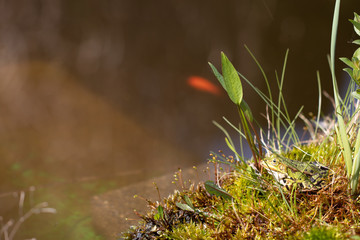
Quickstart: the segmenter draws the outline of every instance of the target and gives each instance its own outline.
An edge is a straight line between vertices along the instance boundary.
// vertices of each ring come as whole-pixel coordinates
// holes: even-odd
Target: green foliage
[[[185,197],[183,197],[186,203],[187,204],[185,204],[178,202],[177,201],[176,206],[183,210],[188,211],[195,212],[196,209],[195,208],[193,204],[192,203],[191,199],[186,195],[183,196]]]
[[[348,107],[340,105],[340,99],[337,87],[334,69],[334,62],[335,46],[337,27],[337,23],[338,19],[339,11],[340,0],[337,0],[335,7],[334,18],[333,22],[331,50],[331,68],[334,90],[334,94],[336,106],[336,110],[338,121],[337,135],[339,136],[341,146],[344,148],[344,153],[343,153],[347,171],[347,175],[350,181],[350,187],[352,195],[358,195],[358,185],[360,173],[360,131],[355,131],[356,139],[354,148],[351,150],[349,141],[353,137],[347,135],[347,127],[344,122],[343,117],[344,113],[343,109]],[[344,71],[348,73],[352,80],[359,86],[360,84],[360,47],[354,53],[351,59],[343,58],[339,58],[350,68],[345,68]],[[354,13],[354,20],[349,20],[354,26],[355,31],[360,37],[360,18],[358,14]],[[351,93],[352,96],[360,101],[360,90],[358,89]],[[354,41],[355,44],[359,44],[360,40],[359,39]],[[349,119],[356,116],[355,115],[346,117]],[[355,110],[359,112],[359,109]]]
[[[354,20],[348,20],[353,23],[354,27],[354,31],[360,36],[360,16],[356,13],[354,13]]]
[[[228,94],[230,98],[236,105],[240,106],[240,104],[242,100],[243,94],[241,82],[236,70],[225,54],[223,52],[221,53],[222,71],[223,77],[221,77],[219,73],[215,73],[218,71],[211,65],[210,65],[212,68],[219,81],[224,88]]]
[[[212,195],[218,196],[223,198],[226,199],[231,200],[232,198],[232,196],[227,192],[223,189],[217,186],[214,182],[210,181],[206,181],[205,183],[205,187],[207,191],[208,192]]]
[[[239,76],[236,70],[226,55],[222,51],[221,55],[222,65],[222,69],[223,75],[220,74],[214,65],[209,62],[209,64],[215,76],[218,80],[224,89],[228,94],[229,98],[238,106],[242,109],[246,116],[249,121],[253,121],[253,116],[250,108],[247,103],[243,99],[243,94],[241,81]]]
[[[340,58],[340,60],[344,62],[349,68],[347,68],[343,69],[357,85],[360,85],[360,46],[354,53],[351,59],[351,60],[347,58]],[[360,18],[358,14],[354,13],[354,20],[348,20],[354,25],[354,29],[356,33],[360,36]],[[354,98],[360,99],[360,95],[358,90],[357,90],[352,93],[352,94]],[[360,39],[358,39],[353,42],[355,44],[360,44]]]
[[[260,170],[260,166],[259,162],[262,154],[262,148],[259,137],[256,132],[252,123],[254,121],[252,113],[250,108],[247,103],[243,99],[243,93],[241,81],[238,73],[232,64],[223,52],[221,53],[222,71],[222,76],[214,66],[210,62],[209,64],[216,77],[228,94],[229,97],[236,105],[239,113],[241,125],[242,126],[237,129],[242,137],[244,137],[249,145],[252,152],[255,163],[255,167]],[[236,154],[237,158],[243,160],[243,158],[238,154],[236,149],[233,143],[229,137],[225,129],[216,123],[217,126],[225,133],[227,137],[225,140],[229,148]],[[253,142],[252,130],[257,137],[257,141],[258,145]],[[242,144],[241,147],[242,150]]]
[[[164,217],[164,210],[162,206],[160,204],[157,208],[157,212],[154,216],[154,219],[157,220],[162,220],[166,219]]]

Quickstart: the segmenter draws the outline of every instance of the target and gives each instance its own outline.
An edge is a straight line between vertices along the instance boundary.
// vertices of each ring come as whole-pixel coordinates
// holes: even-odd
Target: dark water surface
[[[44,213],[28,219],[19,229],[15,239],[103,239],[92,227],[88,201],[91,196],[182,168],[206,162],[209,150],[224,149],[223,134],[210,122],[225,116],[237,123],[236,110],[222,90],[221,94],[200,91],[189,85],[188,79],[194,76],[204,78],[218,85],[207,64],[209,60],[219,67],[220,51],[224,51],[239,70],[261,89],[266,89],[261,74],[242,45],[246,44],[252,50],[269,76],[271,86],[276,90],[275,68],[280,74],[286,49],[291,48],[285,77],[284,94],[292,116],[304,104],[304,113],[317,112],[317,97],[316,70],[320,70],[323,89],[331,93],[331,83],[326,57],[329,47],[331,23],[334,1],[325,0],[296,2],[283,0],[177,1],[173,0],[141,1],[118,0],[114,1],[24,0],[22,1],[0,1],[0,213],[4,224],[10,219],[16,219],[37,203],[45,201],[58,210],[56,214]],[[337,51],[348,58],[356,47],[349,43],[355,38],[351,25],[346,19],[352,18],[357,6],[354,1],[343,1]],[[265,122],[259,114],[265,112],[264,105],[251,88],[244,83],[244,96],[261,124]],[[19,212],[20,191],[25,193],[23,213]],[[341,73],[343,65],[339,62],[338,79],[346,76]],[[324,113],[332,110],[325,100]],[[346,85],[348,80],[344,78],[340,81]]]

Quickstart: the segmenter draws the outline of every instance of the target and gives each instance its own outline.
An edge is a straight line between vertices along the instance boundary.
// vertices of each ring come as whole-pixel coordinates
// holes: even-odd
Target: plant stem
[[[238,111],[239,113],[242,126],[246,139],[248,143],[254,159],[256,169],[257,168],[260,172],[259,154],[258,149],[257,149],[252,137],[251,132],[248,125],[248,122],[244,113],[239,104],[238,106]],[[252,126],[251,123],[250,125]],[[254,132],[256,132],[255,130]]]

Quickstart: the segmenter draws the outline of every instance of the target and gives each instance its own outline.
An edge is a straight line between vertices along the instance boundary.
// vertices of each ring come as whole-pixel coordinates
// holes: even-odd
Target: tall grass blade
[[[336,0],[333,19],[331,39],[330,54],[330,66],[332,78],[333,87],[335,103],[336,107],[335,111],[338,121],[339,129],[338,131],[341,143],[343,147],[343,152],[347,171],[347,175],[349,178],[352,171],[352,159],[350,146],[346,131],[346,128],[343,117],[340,103],[340,98],[337,85],[335,73],[335,51],[337,31],[339,14],[340,6],[340,0]]]
[[[359,181],[360,165],[360,132],[358,129],[357,137],[355,142],[354,153],[354,162],[352,168],[351,178],[351,182],[352,194],[355,194],[356,192]],[[360,113],[356,113],[353,115],[358,114]]]
[[[225,134],[226,138],[225,137],[226,143],[230,149],[230,150],[234,152],[236,157],[237,161],[241,160],[244,164],[245,163],[244,159],[238,154],[237,153],[236,149],[235,151],[235,146],[229,134],[226,130],[226,129],[221,126],[220,124],[215,121],[213,121],[213,124],[216,126]]]
[[[235,130],[240,134],[240,136],[244,138],[245,139],[246,139],[245,135],[242,133],[240,129],[235,127],[226,117],[223,117],[224,120]]]
[[[248,45],[244,45],[245,48],[253,59],[257,65],[261,72],[265,81],[267,88],[269,96],[270,102],[273,102],[272,97],[271,89],[266,75],[265,72],[258,61],[254,55],[247,46]],[[272,110],[271,114],[272,118],[271,117],[272,121],[273,123],[274,121],[274,113]]]
[[[281,103],[282,103],[284,109],[284,113],[288,120],[290,120],[290,118],[285,101],[283,94],[283,85],[285,77],[285,73],[287,62],[289,50],[288,48],[287,51],[286,51],[283,65],[282,74],[279,82],[277,74],[276,73],[276,77],[278,84],[279,91],[278,104],[278,115],[280,115]],[[277,119],[278,121],[277,125],[278,129],[278,135],[280,135],[280,125],[279,118]]]
[[[318,110],[316,120],[315,133],[315,137],[316,137],[319,125],[321,109],[322,101],[321,86],[320,75],[319,71],[317,71],[317,75],[318,89],[319,98],[318,99]]]
[[[359,176],[360,160],[359,147],[357,150],[357,154],[354,154],[354,161],[351,176],[351,186],[352,194],[355,194],[357,190],[357,188],[359,181]],[[359,136],[360,134],[358,134],[358,138]]]
[[[241,159],[243,163],[245,163],[244,159],[240,156],[236,150],[234,145],[233,145],[229,142],[228,138],[225,138],[225,141],[229,149],[235,154],[237,159]]]
[[[271,110],[271,113],[274,114],[274,117],[279,118],[281,123],[282,127],[287,128],[291,125],[292,125],[292,120],[287,118],[286,114],[281,111],[282,110],[278,111],[278,106],[268,97],[261,91],[256,87],[244,76],[240,73],[238,73],[242,79],[244,79],[255,91],[262,99],[265,103],[267,105],[268,105]],[[292,126],[291,130],[293,134],[297,134],[296,133],[294,126]],[[274,123],[274,119],[269,122]],[[278,115],[278,113],[279,111],[280,115]],[[276,134],[278,137],[277,133]]]

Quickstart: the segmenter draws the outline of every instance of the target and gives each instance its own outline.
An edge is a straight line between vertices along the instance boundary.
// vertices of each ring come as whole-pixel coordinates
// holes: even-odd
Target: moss
[[[203,240],[208,240],[212,239],[211,234],[206,228],[203,224],[195,224],[194,222],[190,222],[190,223],[181,224],[166,236],[169,239],[180,240],[184,239]]]
[[[327,227],[324,226],[320,227],[316,227],[312,228],[309,232],[305,233],[303,239],[306,240],[339,240],[346,239],[344,234],[341,233],[338,228],[334,227]]]

